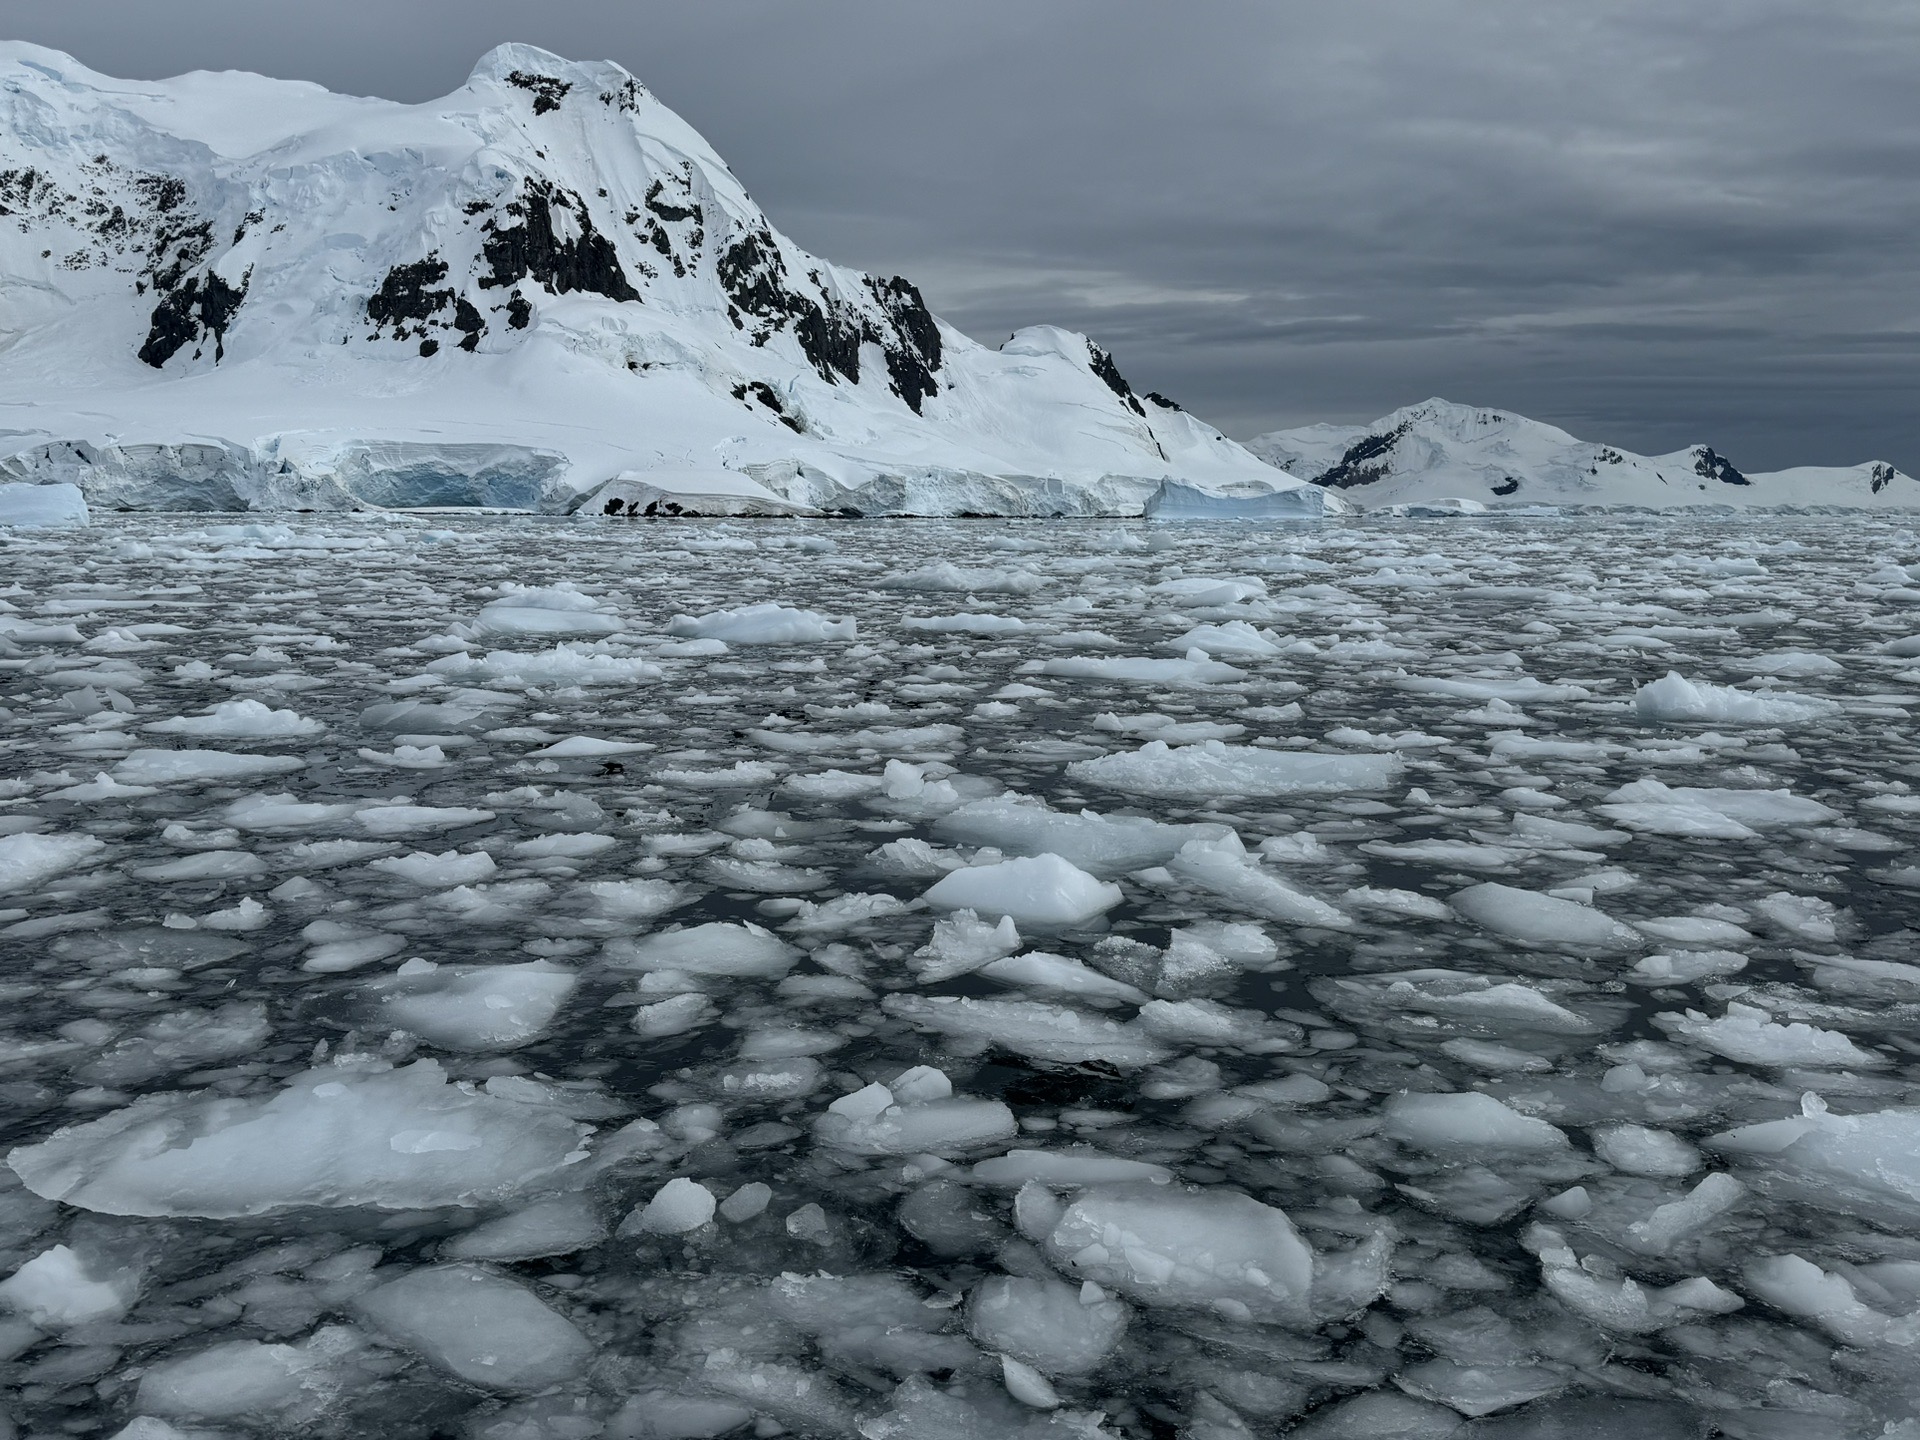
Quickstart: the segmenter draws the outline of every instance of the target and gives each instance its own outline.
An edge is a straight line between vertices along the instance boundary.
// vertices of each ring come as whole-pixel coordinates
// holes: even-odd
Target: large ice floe
[[[97,509],[91,527],[0,530],[0,1117],[0,1434],[149,1440],[657,1440],[782,1434],[814,1440],[1912,1439],[1920,1339],[1920,857],[1920,539],[1893,520],[1326,516],[1314,524],[693,519],[671,525],[374,512],[241,524]],[[572,125],[579,88],[535,116],[542,69],[502,84],[534,126]],[[664,181],[653,205],[676,213],[708,200]]]

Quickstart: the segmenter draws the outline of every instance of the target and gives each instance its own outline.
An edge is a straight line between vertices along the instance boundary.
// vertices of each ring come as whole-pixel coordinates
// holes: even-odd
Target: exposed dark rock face
[[[692,220],[698,223],[704,223],[703,209],[699,205],[681,206],[659,199],[665,187],[663,181],[655,180],[649,188],[643,202],[646,208],[659,218],[670,223]]]
[[[367,312],[377,335],[391,325],[394,339],[420,338],[423,356],[435,353],[439,343],[426,335],[429,327],[460,331],[459,348],[473,353],[486,329],[484,319],[475,305],[449,287],[438,287],[448,274],[448,267],[436,252],[417,262],[393,267],[367,302]],[[444,318],[450,309],[453,318]]]
[[[423,325],[457,298],[451,288],[430,289],[447,277],[449,267],[435,253],[422,260],[392,267],[380,287],[367,301],[367,314],[377,327],[395,326],[400,338],[405,338],[405,324],[410,321]]]
[[[557,78],[515,70],[506,77],[508,83],[533,93],[533,111],[536,116],[559,109],[563,100],[572,88],[571,83],[562,81]]]
[[[739,384],[733,387],[731,392],[736,399],[745,402],[749,395],[763,407],[773,412],[781,422],[796,433],[805,433],[804,428],[797,419],[788,414],[778,392],[768,382],[756,380]]]
[[[1892,465],[1883,463],[1874,463],[1870,471],[1871,492],[1877,494],[1894,480],[1897,473]]]
[[[510,328],[526,329],[531,317],[531,306],[523,294],[516,290],[510,297],[507,304]]]
[[[1089,340],[1088,347],[1090,354],[1089,361],[1092,372],[1099,378],[1135,413],[1144,417],[1144,409],[1130,385],[1120,373],[1110,354]]]
[[[1411,429],[1412,421],[1406,420],[1389,432],[1364,436],[1345,451],[1340,461],[1314,479],[1314,483],[1327,487],[1344,489],[1376,482],[1387,476],[1389,466],[1386,458],[1395,446]]]
[[[510,229],[500,228],[495,218],[486,221],[482,252],[490,270],[479,277],[481,287],[509,287],[522,278],[535,279],[557,294],[576,292],[596,293],[617,301],[638,301],[642,299],[623,271],[614,244],[596,230],[587,204],[579,197],[536,177],[527,179],[522,198],[508,203],[503,210],[523,222]],[[562,241],[552,216],[555,209],[569,210],[577,235]]]
[[[868,286],[891,323],[893,337],[880,338],[890,378],[890,388],[917,414],[922,413],[922,400],[939,392],[934,376],[942,365],[943,353],[938,327],[917,287],[898,275],[890,280],[868,279]]]
[[[1184,408],[1173,400],[1158,392],[1150,391],[1144,396],[1145,400],[1161,408],[1180,413]]]
[[[776,242],[770,233],[758,228],[741,234],[721,255],[716,273],[732,304],[729,314],[737,328],[747,329],[746,315],[759,322],[751,331],[752,342],[760,346],[789,324],[807,359],[827,383],[837,383],[836,376],[859,383],[861,345],[872,342],[882,348],[892,390],[917,414],[924,398],[939,391],[934,375],[943,360],[939,330],[917,289],[904,279],[867,280],[868,289],[888,322],[882,328],[858,310],[824,294],[824,304],[798,291],[791,283]]]
[[[1696,449],[1694,464],[1695,473],[1701,477],[1739,486],[1748,486],[1751,482],[1727,460],[1709,447],[1703,446]]]
[[[201,342],[209,335],[215,340],[215,363],[224,358],[224,336],[245,297],[252,271],[247,273],[236,288],[215,273],[187,277],[165,293],[151,316],[150,331],[138,354],[138,359],[158,369],[183,347]]]
[[[1517,478],[1510,476],[1504,476],[1501,484],[1491,487],[1491,493],[1497,496],[1506,496],[1516,493],[1520,487],[1520,483]]]

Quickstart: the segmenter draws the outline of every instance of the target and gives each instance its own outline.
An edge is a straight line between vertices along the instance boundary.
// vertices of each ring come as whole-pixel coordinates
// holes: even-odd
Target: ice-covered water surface
[[[11,1163],[0,1189],[0,1404],[22,1434],[592,1437],[1424,1436],[1857,1437],[1920,1433],[1920,956],[1920,536],[1885,519],[1369,521],[1313,529],[968,523],[633,525],[342,516],[282,526],[132,516],[1,540],[0,1083]]]

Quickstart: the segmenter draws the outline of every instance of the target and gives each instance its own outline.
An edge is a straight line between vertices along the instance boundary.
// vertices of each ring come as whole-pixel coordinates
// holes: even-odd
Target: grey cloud
[[[1749,468],[1882,457],[1920,471],[1920,246],[1920,10],[1903,0],[1813,8],[1795,0],[1594,0],[1577,7],[1502,0],[1214,0],[1176,7],[1149,0],[810,0],[721,0],[696,6],[639,0],[392,0],[273,6],[235,0],[64,0],[62,6],[16,7],[7,28],[118,74],[239,66],[412,101],[447,92],[485,48],[509,37],[625,64],[711,138],[777,223],[835,260],[917,278],[937,310],[990,344],[1018,325],[1049,320],[1094,332],[1138,386],[1164,391],[1236,435],[1319,419],[1363,420],[1433,393],[1527,412],[1588,436],[1652,451],[1706,439]]]

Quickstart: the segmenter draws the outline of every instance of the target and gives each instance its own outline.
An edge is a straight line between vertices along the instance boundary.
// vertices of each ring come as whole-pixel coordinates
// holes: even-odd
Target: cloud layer
[[[1237,435],[1322,419],[1363,420],[1431,394],[1520,410],[1588,437],[1655,452],[1706,439],[1750,469],[1883,458],[1920,472],[1920,10],[1903,0],[1824,8],[1778,0],[1591,0],[1580,6],[1506,0],[1212,0],[1176,7],[1150,0],[810,0],[722,0],[694,6],[637,0],[421,0],[282,6],[224,0],[69,0],[13,19],[13,35],[61,47],[108,73],[155,76],[192,68],[247,68],[416,101],[453,89],[480,52],[506,38],[623,63],[710,137],[781,227],[832,259],[913,277],[944,316],[990,342],[1019,325],[1049,320],[1096,334],[1140,388],[1161,389]]]

